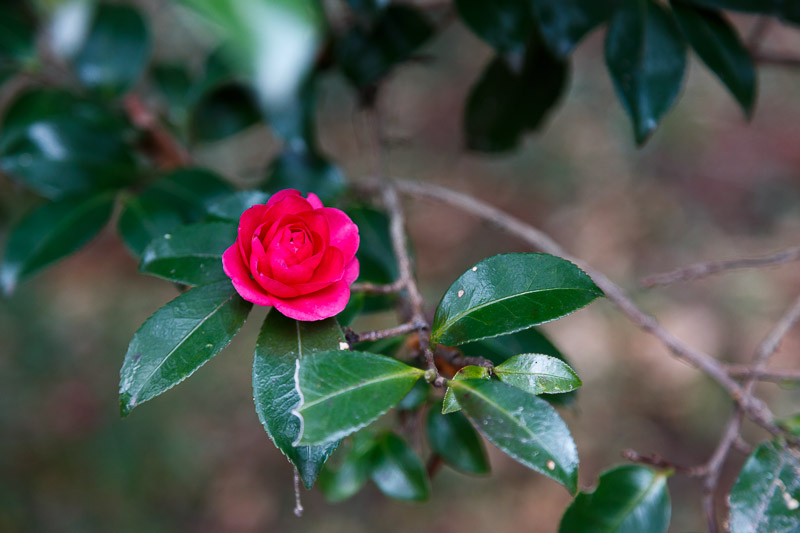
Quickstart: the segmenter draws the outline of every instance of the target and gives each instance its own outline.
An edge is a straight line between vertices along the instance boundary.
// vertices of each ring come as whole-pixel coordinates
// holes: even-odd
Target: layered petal
[[[343,253],[346,263],[354,257],[359,245],[360,240],[358,228],[344,212],[335,208],[323,208],[317,211],[322,212],[326,218],[328,222],[330,230],[330,236],[329,245],[337,247]]]
[[[223,265],[223,269],[226,275],[230,277],[235,288],[242,298],[257,305],[266,306],[272,306],[272,300],[268,294],[251,278],[249,269],[245,264],[241,256],[237,243],[235,243],[225,251],[222,257]]]
[[[320,320],[334,316],[342,311],[348,303],[350,296],[349,285],[343,281],[339,281],[320,291],[290,299],[272,298],[274,307],[287,317],[303,321],[313,321]]]

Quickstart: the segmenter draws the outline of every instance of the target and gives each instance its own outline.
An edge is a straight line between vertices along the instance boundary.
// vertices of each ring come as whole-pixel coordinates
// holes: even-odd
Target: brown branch
[[[367,282],[355,283],[350,288],[351,292],[362,292],[370,294],[390,294],[402,291],[404,287],[402,280],[397,280],[390,284],[375,284]]]
[[[631,462],[643,464],[665,470],[671,470],[692,477],[698,476],[703,474],[700,467],[689,467],[670,462],[657,454],[653,454],[649,456],[643,456],[632,449],[627,449],[622,452],[622,457]]]
[[[753,58],[756,63],[781,67],[796,68],[800,68],[800,57],[792,55],[783,54],[772,52],[756,51],[758,52],[752,53]]]
[[[348,332],[346,335],[348,342],[352,345],[359,342],[371,341],[375,341],[387,338],[390,338],[410,333],[418,330],[420,325],[415,322],[409,322],[387,329],[370,331],[361,333]]]
[[[669,272],[652,275],[644,279],[641,283],[646,287],[651,287],[685,281],[692,281],[723,272],[744,269],[769,267],[800,260],[800,245],[770,255],[758,257],[698,263]]]
[[[188,165],[191,161],[191,157],[184,147],[176,140],[173,134],[163,127],[158,118],[146,105],[138,95],[131,93],[124,97],[124,106],[128,116],[132,123],[145,132],[151,145],[151,155],[162,169],[170,169]]]
[[[800,369],[779,369],[755,368],[749,365],[739,365],[733,364],[726,367],[728,374],[737,378],[755,378],[761,381],[779,382],[788,381],[800,381]]]

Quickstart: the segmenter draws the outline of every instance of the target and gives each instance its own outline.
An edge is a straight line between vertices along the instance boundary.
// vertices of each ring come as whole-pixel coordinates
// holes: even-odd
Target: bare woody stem
[[[776,369],[758,368],[748,365],[727,365],[726,369],[729,375],[739,378],[746,378],[753,377],[761,381],[781,382],[784,381],[800,381],[800,370],[794,369]]]

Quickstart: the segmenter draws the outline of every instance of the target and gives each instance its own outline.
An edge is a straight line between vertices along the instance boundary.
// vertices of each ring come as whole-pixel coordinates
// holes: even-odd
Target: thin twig
[[[723,272],[744,269],[769,267],[800,260],[800,245],[767,256],[698,263],[669,272],[652,275],[644,279],[641,283],[646,287],[651,287],[685,281],[692,281]]]
[[[294,489],[295,497],[295,506],[293,512],[296,517],[302,517],[304,509],[302,505],[301,499],[300,486],[300,477],[297,468],[293,468]]]
[[[350,288],[351,292],[362,292],[370,294],[390,294],[402,291],[404,287],[402,280],[396,280],[395,282],[388,284],[375,284],[367,282],[355,283]]]
[[[726,369],[729,375],[738,378],[755,378],[761,381],[779,382],[790,381],[800,381],[800,369],[757,368],[747,365],[727,365]]]
[[[418,330],[419,326],[416,322],[408,322],[391,328],[381,330],[377,330],[360,333],[354,333],[347,338],[351,344],[368,341],[375,341],[387,338],[390,338],[410,333]]]
[[[130,92],[124,99],[124,105],[129,118],[133,124],[146,132],[149,136],[154,148],[153,155],[160,167],[167,169],[189,165],[191,161],[189,153],[161,123],[158,118],[146,105],[139,95]]]
[[[656,454],[649,456],[644,456],[632,449],[627,449],[622,452],[622,456],[627,460],[633,462],[643,464],[665,470],[672,470],[686,475],[692,478],[703,474],[698,467],[689,467],[673,463]]]
[[[772,52],[757,51],[759,52],[752,54],[755,62],[759,64],[793,68],[800,68],[800,57],[792,55],[789,55]]]

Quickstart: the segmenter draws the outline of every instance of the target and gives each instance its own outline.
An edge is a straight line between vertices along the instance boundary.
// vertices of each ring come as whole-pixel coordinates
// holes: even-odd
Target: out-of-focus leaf
[[[363,292],[355,293],[351,292],[350,300],[348,302],[344,310],[335,316],[342,326],[350,326],[352,322],[356,317],[362,311],[364,306],[365,296]]]
[[[468,27],[499,52],[521,52],[534,33],[535,29],[532,9],[536,3],[529,0],[496,0],[489,2],[481,0],[456,0],[455,3],[461,18]]]
[[[21,0],[5,0],[0,6],[0,70],[7,68],[18,68],[22,64],[35,56],[35,22],[32,15],[28,9],[28,3]]]
[[[336,350],[321,353],[302,359],[298,365],[296,379],[302,402],[293,412],[301,419],[302,432],[295,444],[319,444],[340,439],[364,427],[386,412],[404,397],[424,372],[388,357],[362,352]]]
[[[776,421],[777,425],[794,435],[800,436],[800,414],[796,414],[796,415]]]
[[[396,408],[403,410],[415,410],[423,406],[427,401],[430,395],[431,386],[425,380],[419,380],[414,385],[407,395],[397,404]]]
[[[485,367],[468,365],[462,368],[454,375],[453,380],[478,379],[490,379],[490,374],[489,369]],[[448,385],[443,401],[442,414],[449,414],[460,410],[461,408],[452,389],[452,386]]]
[[[570,54],[581,39],[592,30],[602,24],[608,17],[613,9],[613,2],[592,0],[532,0],[533,12],[544,41],[555,56],[564,59]]]
[[[389,284],[396,280],[399,275],[397,263],[392,246],[389,230],[389,219],[385,213],[368,207],[355,207],[346,209],[348,215],[359,228],[360,244],[357,254],[360,266],[360,273],[357,282],[368,282],[378,284]],[[384,295],[365,295],[363,311],[367,312],[378,311],[394,307],[397,297],[393,293]],[[363,351],[376,352],[371,349],[363,349]]]
[[[151,78],[154,85],[165,105],[168,116],[173,123],[181,127],[185,127],[189,109],[193,100],[193,81],[187,69],[183,65],[169,64],[153,65]]]
[[[419,458],[405,442],[402,438],[392,433],[385,433],[377,439],[373,453],[371,479],[384,494],[394,499],[416,501],[423,501],[429,499],[430,489],[430,483],[424,466]]]
[[[433,451],[441,457],[447,464],[460,471],[472,474],[488,474],[490,469],[488,458],[481,439],[463,414],[458,412],[447,414],[442,414],[442,405],[439,403],[432,406],[428,413],[427,424],[427,430],[428,440]]]
[[[666,533],[670,522],[671,504],[666,482],[667,475],[639,465],[625,465],[608,470],[600,476],[597,488],[593,493],[581,492],[563,515],[558,533],[583,533],[589,531],[600,533]]]
[[[206,215],[208,207],[220,199],[232,193],[232,187],[218,175],[206,169],[198,168],[185,168],[173,172],[157,180],[138,195],[126,197],[123,201],[124,208],[118,222],[118,228],[124,242],[135,255],[140,255],[151,241],[164,235],[179,225],[199,221]]]
[[[577,490],[578,456],[575,444],[566,425],[550,405],[537,397],[494,380],[467,379],[449,382],[465,415],[484,436],[507,454],[521,463],[561,483],[573,495]]]
[[[345,182],[340,170],[314,151],[305,146],[298,150],[289,146],[273,161],[267,173],[266,188],[272,192],[289,188],[300,190],[304,194],[314,192],[326,204],[330,203],[338,197],[344,190]]]
[[[532,394],[557,394],[571,391],[580,387],[582,383],[576,373],[564,362],[556,358],[541,354],[521,354],[511,358],[494,368],[493,372],[502,382],[521,389]]]
[[[584,306],[604,294],[583,271],[569,261],[547,254],[519,253],[495,255],[480,262],[457,279],[446,292],[437,308],[432,328],[431,341],[451,346],[511,333],[562,317]]]
[[[318,485],[327,500],[331,502],[338,502],[348,499],[361,489],[369,477],[372,467],[376,442],[373,436],[364,432],[360,432],[354,435],[352,446],[343,463],[335,470],[330,468],[330,463],[326,464],[318,478]]]
[[[227,222],[203,222],[178,227],[151,242],[143,252],[140,267],[141,272],[154,275],[174,282],[192,286],[202,285],[228,279],[222,268],[222,255],[226,249],[235,243],[237,236],[237,226]]]
[[[29,276],[78,249],[98,233],[108,221],[112,211],[114,199],[113,193],[107,192],[94,195],[85,195],[67,198],[40,206],[25,216],[11,231],[0,268],[0,286],[5,294],[11,294],[19,281]]]
[[[730,494],[730,529],[732,533],[769,532],[789,533],[800,530],[800,452],[774,442],[764,442],[759,445],[746,462]]]
[[[681,2],[672,2],[673,11],[682,31],[697,54],[727,87],[739,103],[747,116],[752,114],[756,93],[756,71],[752,58],[741,40],[734,26],[719,12],[690,6]]]
[[[676,102],[682,86],[686,63],[686,48],[680,31],[671,12],[663,5],[652,0],[624,0],[611,19],[606,38],[605,49],[606,63],[619,98],[629,115],[633,125],[636,142],[641,145],[649,138],[663,116]]]
[[[348,5],[357,13],[364,16],[373,17],[379,13],[390,4],[390,0],[347,0]]]
[[[218,141],[242,131],[258,123],[261,119],[261,114],[251,92],[245,87],[237,83],[229,83],[218,87],[203,95],[193,109],[191,115],[190,134],[192,139],[197,142],[211,142]]]
[[[126,416],[138,405],[164,392],[184,380],[229,343],[244,323],[252,305],[238,296],[229,280],[189,290],[168,303],[145,321],[130,343],[120,374],[120,411],[122,416]]]
[[[148,29],[142,16],[135,8],[126,5],[100,4],[95,9],[88,33],[82,46],[74,58],[74,68],[78,78],[86,87],[105,93],[114,95],[124,92],[135,84],[147,64],[150,48],[150,37]]]
[[[261,329],[256,347],[253,371],[253,386],[256,409],[259,419],[276,446],[296,467],[306,488],[311,488],[325,462],[338,445],[338,440],[321,446],[296,446],[292,443],[301,435],[301,421],[291,413],[302,400],[295,386],[295,374],[298,361],[304,360],[322,351],[339,349],[344,340],[341,329],[334,318],[313,322],[295,321],[273,310],[267,316]]]
[[[263,191],[255,190],[247,190],[245,191],[237,191],[221,197],[209,203],[207,210],[209,216],[217,219],[238,222],[243,212],[254,205],[265,205],[271,195]]]

